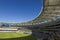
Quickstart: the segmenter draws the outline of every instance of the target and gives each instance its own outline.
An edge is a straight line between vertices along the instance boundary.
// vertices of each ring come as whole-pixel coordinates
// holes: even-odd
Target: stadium
[[[59,13],[60,9],[60,0],[43,0],[43,6],[40,13],[42,13],[34,19],[33,20],[21,23],[3,23],[5,22],[0,23],[0,37],[1,35],[0,40],[60,40],[60,11]],[[5,33],[5,37],[4,35]],[[22,38],[21,36],[22,34]],[[3,36],[2,37],[2,35],[3,35]]]

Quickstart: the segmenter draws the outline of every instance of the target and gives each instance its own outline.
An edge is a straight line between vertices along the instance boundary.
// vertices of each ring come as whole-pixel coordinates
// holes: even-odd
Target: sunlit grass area
[[[29,34],[25,34],[13,32],[0,32],[0,40],[36,40],[34,36],[33,38],[33,36]]]
[[[0,32],[0,39],[7,38],[12,38],[21,37],[30,36],[27,34],[25,34],[13,32]]]

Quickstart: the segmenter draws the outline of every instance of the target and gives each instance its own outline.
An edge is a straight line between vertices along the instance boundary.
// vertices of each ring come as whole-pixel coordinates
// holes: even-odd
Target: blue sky
[[[39,13],[41,9],[42,5],[42,0],[0,0],[0,22],[22,22],[31,20],[35,18]]]

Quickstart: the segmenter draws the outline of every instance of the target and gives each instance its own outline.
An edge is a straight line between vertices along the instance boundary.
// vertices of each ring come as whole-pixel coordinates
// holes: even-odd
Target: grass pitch
[[[34,36],[33,38],[33,36],[29,34],[25,34],[13,32],[0,32],[0,40],[36,40]]]
[[[0,39],[11,38],[21,37],[30,36],[28,34],[24,34],[12,32],[0,32]]]

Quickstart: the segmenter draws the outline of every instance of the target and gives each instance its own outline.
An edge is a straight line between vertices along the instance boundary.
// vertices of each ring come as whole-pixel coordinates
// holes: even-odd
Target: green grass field
[[[29,34],[25,34],[13,32],[0,32],[0,40],[36,40],[34,36],[33,38],[33,36]]]

